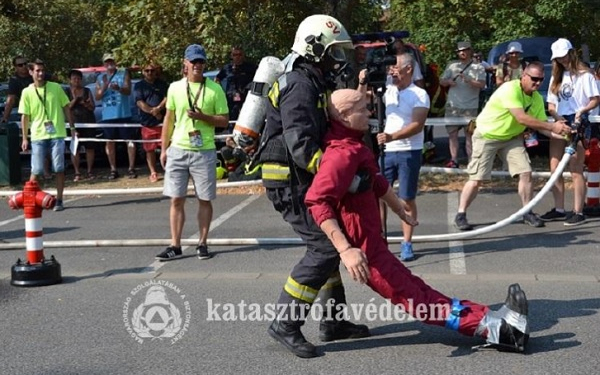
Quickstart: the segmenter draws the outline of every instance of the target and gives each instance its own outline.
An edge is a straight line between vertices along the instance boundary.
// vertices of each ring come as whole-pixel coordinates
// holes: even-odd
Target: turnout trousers
[[[317,298],[317,294],[324,305],[328,301],[329,309],[323,309],[324,313],[323,319],[334,319],[336,308],[339,304],[346,304],[345,291],[339,271],[340,258],[338,253],[325,234],[315,222],[308,212],[304,203],[304,197],[308,186],[298,186],[298,192],[292,192],[291,187],[267,188],[266,193],[268,198],[276,209],[306,244],[307,249],[305,254],[292,270],[285,284],[278,301],[278,305],[282,307],[279,312],[279,319],[302,325],[312,304]]]

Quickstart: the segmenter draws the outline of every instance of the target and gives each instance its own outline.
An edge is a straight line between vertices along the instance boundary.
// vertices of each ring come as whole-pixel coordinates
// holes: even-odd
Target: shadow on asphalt
[[[411,321],[403,323],[395,323],[374,327],[370,327],[372,336],[364,339],[349,341],[341,341],[325,344],[320,347],[321,351],[330,352],[335,352],[393,346],[398,346],[400,350],[402,346],[427,345],[433,342],[453,347],[448,357],[455,357],[469,355],[477,351],[477,346],[483,344],[483,340],[464,336],[452,331],[439,327],[424,324],[420,322]],[[529,315],[531,335],[525,354],[530,354],[548,352],[575,347],[582,345],[575,332],[564,332],[541,335],[537,334],[547,330],[558,324],[561,319],[565,319],[596,315],[600,309],[600,299],[561,300],[535,299],[529,301]],[[496,310],[500,308],[501,304],[490,305],[491,309]],[[487,351],[496,349],[483,349]]]

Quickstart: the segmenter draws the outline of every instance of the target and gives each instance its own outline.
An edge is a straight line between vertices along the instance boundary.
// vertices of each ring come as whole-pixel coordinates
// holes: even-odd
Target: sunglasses
[[[535,83],[539,83],[543,82],[544,78],[543,76],[541,77],[536,77],[531,75],[527,73],[525,73],[526,75],[530,77],[531,80]]]
[[[27,62],[23,63],[19,63],[15,64],[17,67],[22,67],[27,65]]]
[[[205,64],[205,60],[203,59],[197,59],[190,61],[190,63],[195,65],[196,64]]]
[[[146,73],[151,73],[155,71],[155,69],[144,69],[143,71]]]

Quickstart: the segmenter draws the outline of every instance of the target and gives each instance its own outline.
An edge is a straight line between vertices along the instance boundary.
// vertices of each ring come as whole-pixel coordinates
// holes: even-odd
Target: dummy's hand
[[[341,260],[353,279],[363,284],[367,282],[370,276],[370,273],[366,256],[359,248],[352,247],[340,253]]]

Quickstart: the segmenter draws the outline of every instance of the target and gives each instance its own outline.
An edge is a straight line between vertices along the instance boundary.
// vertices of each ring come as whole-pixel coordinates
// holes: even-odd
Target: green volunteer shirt
[[[523,91],[520,84],[520,80],[514,80],[505,83],[498,88],[492,95],[484,108],[476,120],[478,130],[484,138],[498,140],[508,140],[522,133],[527,127],[517,122],[514,116],[510,113],[509,109],[518,108],[526,109],[526,113],[531,116],[543,121],[547,120],[542,96],[535,90],[531,96],[526,95]]]
[[[220,85],[209,79],[205,79],[203,83],[198,83],[190,82],[188,87],[188,80],[185,78],[171,84],[168,90],[166,108],[174,112],[175,116],[175,121],[171,144],[182,149],[191,151],[210,150],[216,148],[214,140],[215,132],[215,127],[203,121],[191,119],[186,112],[191,108],[190,102],[199,108],[204,114],[211,115],[227,115],[228,109],[226,96]],[[203,145],[199,147],[192,146],[189,133],[195,131],[200,132]]]
[[[44,86],[37,88],[32,84],[23,90],[19,104],[19,114],[28,115],[30,120],[29,127],[31,140],[33,141],[66,137],[65,117],[63,108],[70,102],[63,89],[59,84],[52,82],[46,82]],[[45,125],[48,121],[52,121],[55,131],[54,133],[48,133]]]

